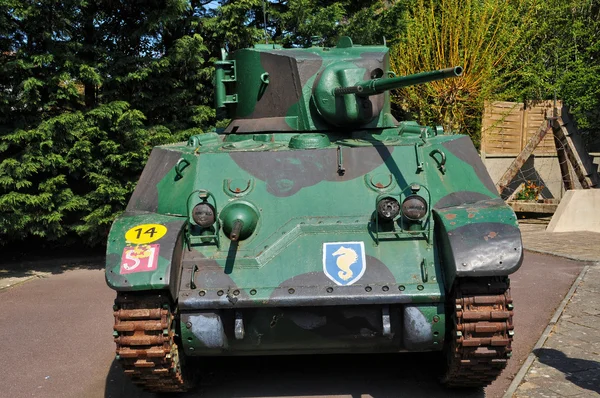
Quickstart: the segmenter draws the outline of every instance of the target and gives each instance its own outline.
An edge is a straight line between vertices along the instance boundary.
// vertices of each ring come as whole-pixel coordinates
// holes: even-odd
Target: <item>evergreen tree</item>
[[[49,242],[85,241],[91,244],[102,243],[112,221],[124,208],[152,147],[186,137],[185,128],[198,132],[211,123],[210,68],[202,38],[197,34],[198,21],[189,17],[188,3],[183,1],[129,2],[70,0],[59,4],[52,1],[23,1],[9,0],[0,4],[0,44],[1,48],[0,89],[0,243],[38,236]]]
[[[504,86],[503,99],[530,102],[540,100],[552,100],[555,95],[569,105],[577,121],[578,127],[588,139],[591,150],[600,150],[600,39],[600,2],[596,0],[572,0],[564,1],[551,0],[537,4],[527,38],[517,50],[513,68],[516,72],[508,78]]]

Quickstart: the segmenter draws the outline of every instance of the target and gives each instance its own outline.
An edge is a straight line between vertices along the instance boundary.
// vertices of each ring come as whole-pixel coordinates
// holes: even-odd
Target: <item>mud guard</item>
[[[436,227],[436,239],[440,249],[445,275],[445,284],[448,291],[457,277],[503,276],[513,273],[519,269],[523,260],[523,250],[521,236],[516,217],[512,209],[500,199],[489,199],[463,205],[434,209]]]
[[[105,275],[107,285],[117,291],[168,290],[173,298],[177,298],[181,274],[181,260],[183,248],[183,232],[187,222],[187,218],[161,215],[154,213],[126,212],[114,221],[110,231],[107,245]]]

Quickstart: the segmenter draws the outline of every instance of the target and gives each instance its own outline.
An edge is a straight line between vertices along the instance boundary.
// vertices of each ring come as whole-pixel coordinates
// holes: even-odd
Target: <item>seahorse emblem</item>
[[[342,280],[346,281],[353,277],[353,273],[351,269],[350,270],[351,265],[357,262],[358,256],[356,252],[352,249],[342,246],[335,252],[331,254],[334,256],[339,256],[336,260],[336,264],[339,269],[338,275]]]

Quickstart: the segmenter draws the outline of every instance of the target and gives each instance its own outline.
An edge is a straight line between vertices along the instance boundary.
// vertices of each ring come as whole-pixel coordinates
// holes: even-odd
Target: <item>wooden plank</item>
[[[542,203],[530,201],[524,201],[516,200],[514,201],[507,201],[506,203],[516,212],[542,213],[554,213],[558,207],[558,203]]]
[[[521,148],[520,141],[521,137],[522,117],[523,104],[508,102],[489,102],[485,104],[484,115],[482,122],[482,146],[481,151],[489,155],[520,152]]]
[[[553,137],[558,158],[563,184],[565,191],[575,189],[570,173],[568,163],[567,156],[564,148],[560,140],[554,132],[553,128]]]
[[[593,164],[592,160],[585,148],[580,135],[578,131],[574,120],[572,120],[567,109],[563,109],[561,117],[562,123],[562,129],[566,136],[567,142],[583,169],[585,176],[589,177],[592,186],[596,186],[600,183],[600,179]]]
[[[536,147],[551,128],[550,123],[545,119],[534,135],[530,139],[521,153],[516,157],[502,177],[499,180],[496,184],[499,193],[501,194],[510,183],[533,152]]]
[[[588,172],[585,167],[572,141],[572,138],[569,138],[567,128],[563,120],[559,117],[552,124],[554,134],[558,139],[560,144],[565,150],[566,154],[583,189],[589,189],[597,185],[598,185],[597,174]]]
[[[527,142],[535,133],[539,124],[554,114],[554,105],[553,101],[537,101],[529,104],[529,105],[525,110],[524,120],[526,121],[526,125],[523,131],[523,142]],[[553,138],[551,135],[547,135],[536,147],[533,153],[536,155],[554,155],[556,152]],[[557,100],[557,107],[563,106],[561,102]],[[561,116],[559,114],[555,116]]]

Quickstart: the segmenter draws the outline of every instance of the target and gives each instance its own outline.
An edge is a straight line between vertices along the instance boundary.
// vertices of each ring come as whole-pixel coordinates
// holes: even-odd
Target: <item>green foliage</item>
[[[526,181],[522,188],[515,196],[515,200],[538,200],[541,193],[545,186],[535,184],[535,182],[531,181]]]
[[[409,87],[399,91],[394,100],[398,106],[424,124],[442,124],[445,129],[469,134],[478,145],[480,135],[479,122],[485,100],[489,100],[499,91],[502,77],[511,73],[510,67],[513,51],[525,36],[523,32],[527,29],[532,7],[526,0],[418,0],[410,10],[406,35],[402,37],[392,49],[392,62],[396,73],[403,75],[462,65],[465,71],[462,77],[443,80],[426,84]]]
[[[221,4],[215,11],[207,13],[206,17],[202,21],[203,36],[212,43],[212,47],[217,50],[224,46],[230,51],[251,46],[258,41],[264,36],[262,30],[258,27],[261,16],[257,15],[261,7],[261,0],[229,0],[227,1],[222,1]],[[220,53],[216,51],[212,53],[217,57]]]
[[[27,130],[16,130],[11,134],[4,135],[0,141],[6,149],[18,151],[16,155],[3,159],[0,163],[0,230],[10,232],[0,235],[2,239],[24,239],[30,235],[43,237],[50,241],[63,238],[73,238],[76,234],[84,237],[89,244],[96,243],[105,236],[113,219],[125,206],[148,156],[154,144],[172,141],[169,129],[143,128],[144,117],[140,111],[130,109],[126,102],[111,102],[84,113],[80,111],[67,113],[46,120],[35,128]]]
[[[35,1],[6,0],[0,4],[0,205],[0,244],[39,237],[48,242],[85,242],[91,245],[103,242],[114,217],[124,209],[153,146],[188,138],[179,130],[200,133],[213,124],[211,85],[212,66],[203,39],[198,33],[198,18],[188,1],[179,0],[136,2],[123,2],[72,0],[58,3],[49,0]]]
[[[527,32],[527,39],[522,42],[515,53],[514,66],[515,73],[508,77],[501,97],[507,100],[527,102],[557,98],[570,106],[578,123],[578,127],[587,137],[589,141],[597,141],[596,150],[600,150],[600,84],[600,42],[598,38],[600,34],[600,1],[572,0],[565,1],[550,0],[536,4],[534,16]]]
[[[404,17],[410,3],[407,1],[399,1],[393,2],[380,0],[367,7],[360,9],[348,18],[347,22],[341,29],[341,35],[350,36],[355,43],[359,43],[363,45],[382,45],[384,37],[388,45],[392,45],[400,36],[404,34],[406,27],[406,21]]]
[[[330,4],[323,4],[328,2],[313,0],[291,0],[286,2],[286,8],[272,9],[271,14],[276,22],[276,33],[274,40],[282,44],[287,47],[296,46],[309,47],[313,42],[313,36],[318,36],[321,43],[329,46],[334,45],[339,33],[340,27],[339,23],[345,14],[344,6],[339,2],[334,2]]]
[[[186,140],[190,135],[199,134],[214,126],[212,63],[221,57],[221,47],[231,52],[266,40],[289,47],[312,45],[317,35],[321,44],[334,45],[341,35],[349,36],[358,44],[382,44],[384,36],[391,46],[395,72],[405,74],[459,65],[465,66],[465,77],[413,87],[396,93],[394,98],[396,110],[425,124],[443,123],[446,128],[468,133],[478,142],[480,115],[485,99],[527,101],[557,97],[571,105],[580,128],[591,137],[600,135],[600,5],[597,0],[546,0],[419,0],[415,2],[378,0],[344,1],[322,0],[227,0],[211,1],[159,0],[119,2],[104,0],[3,0],[0,4],[0,244],[39,237],[46,241],[102,243],[113,218],[124,209],[153,145]]]

